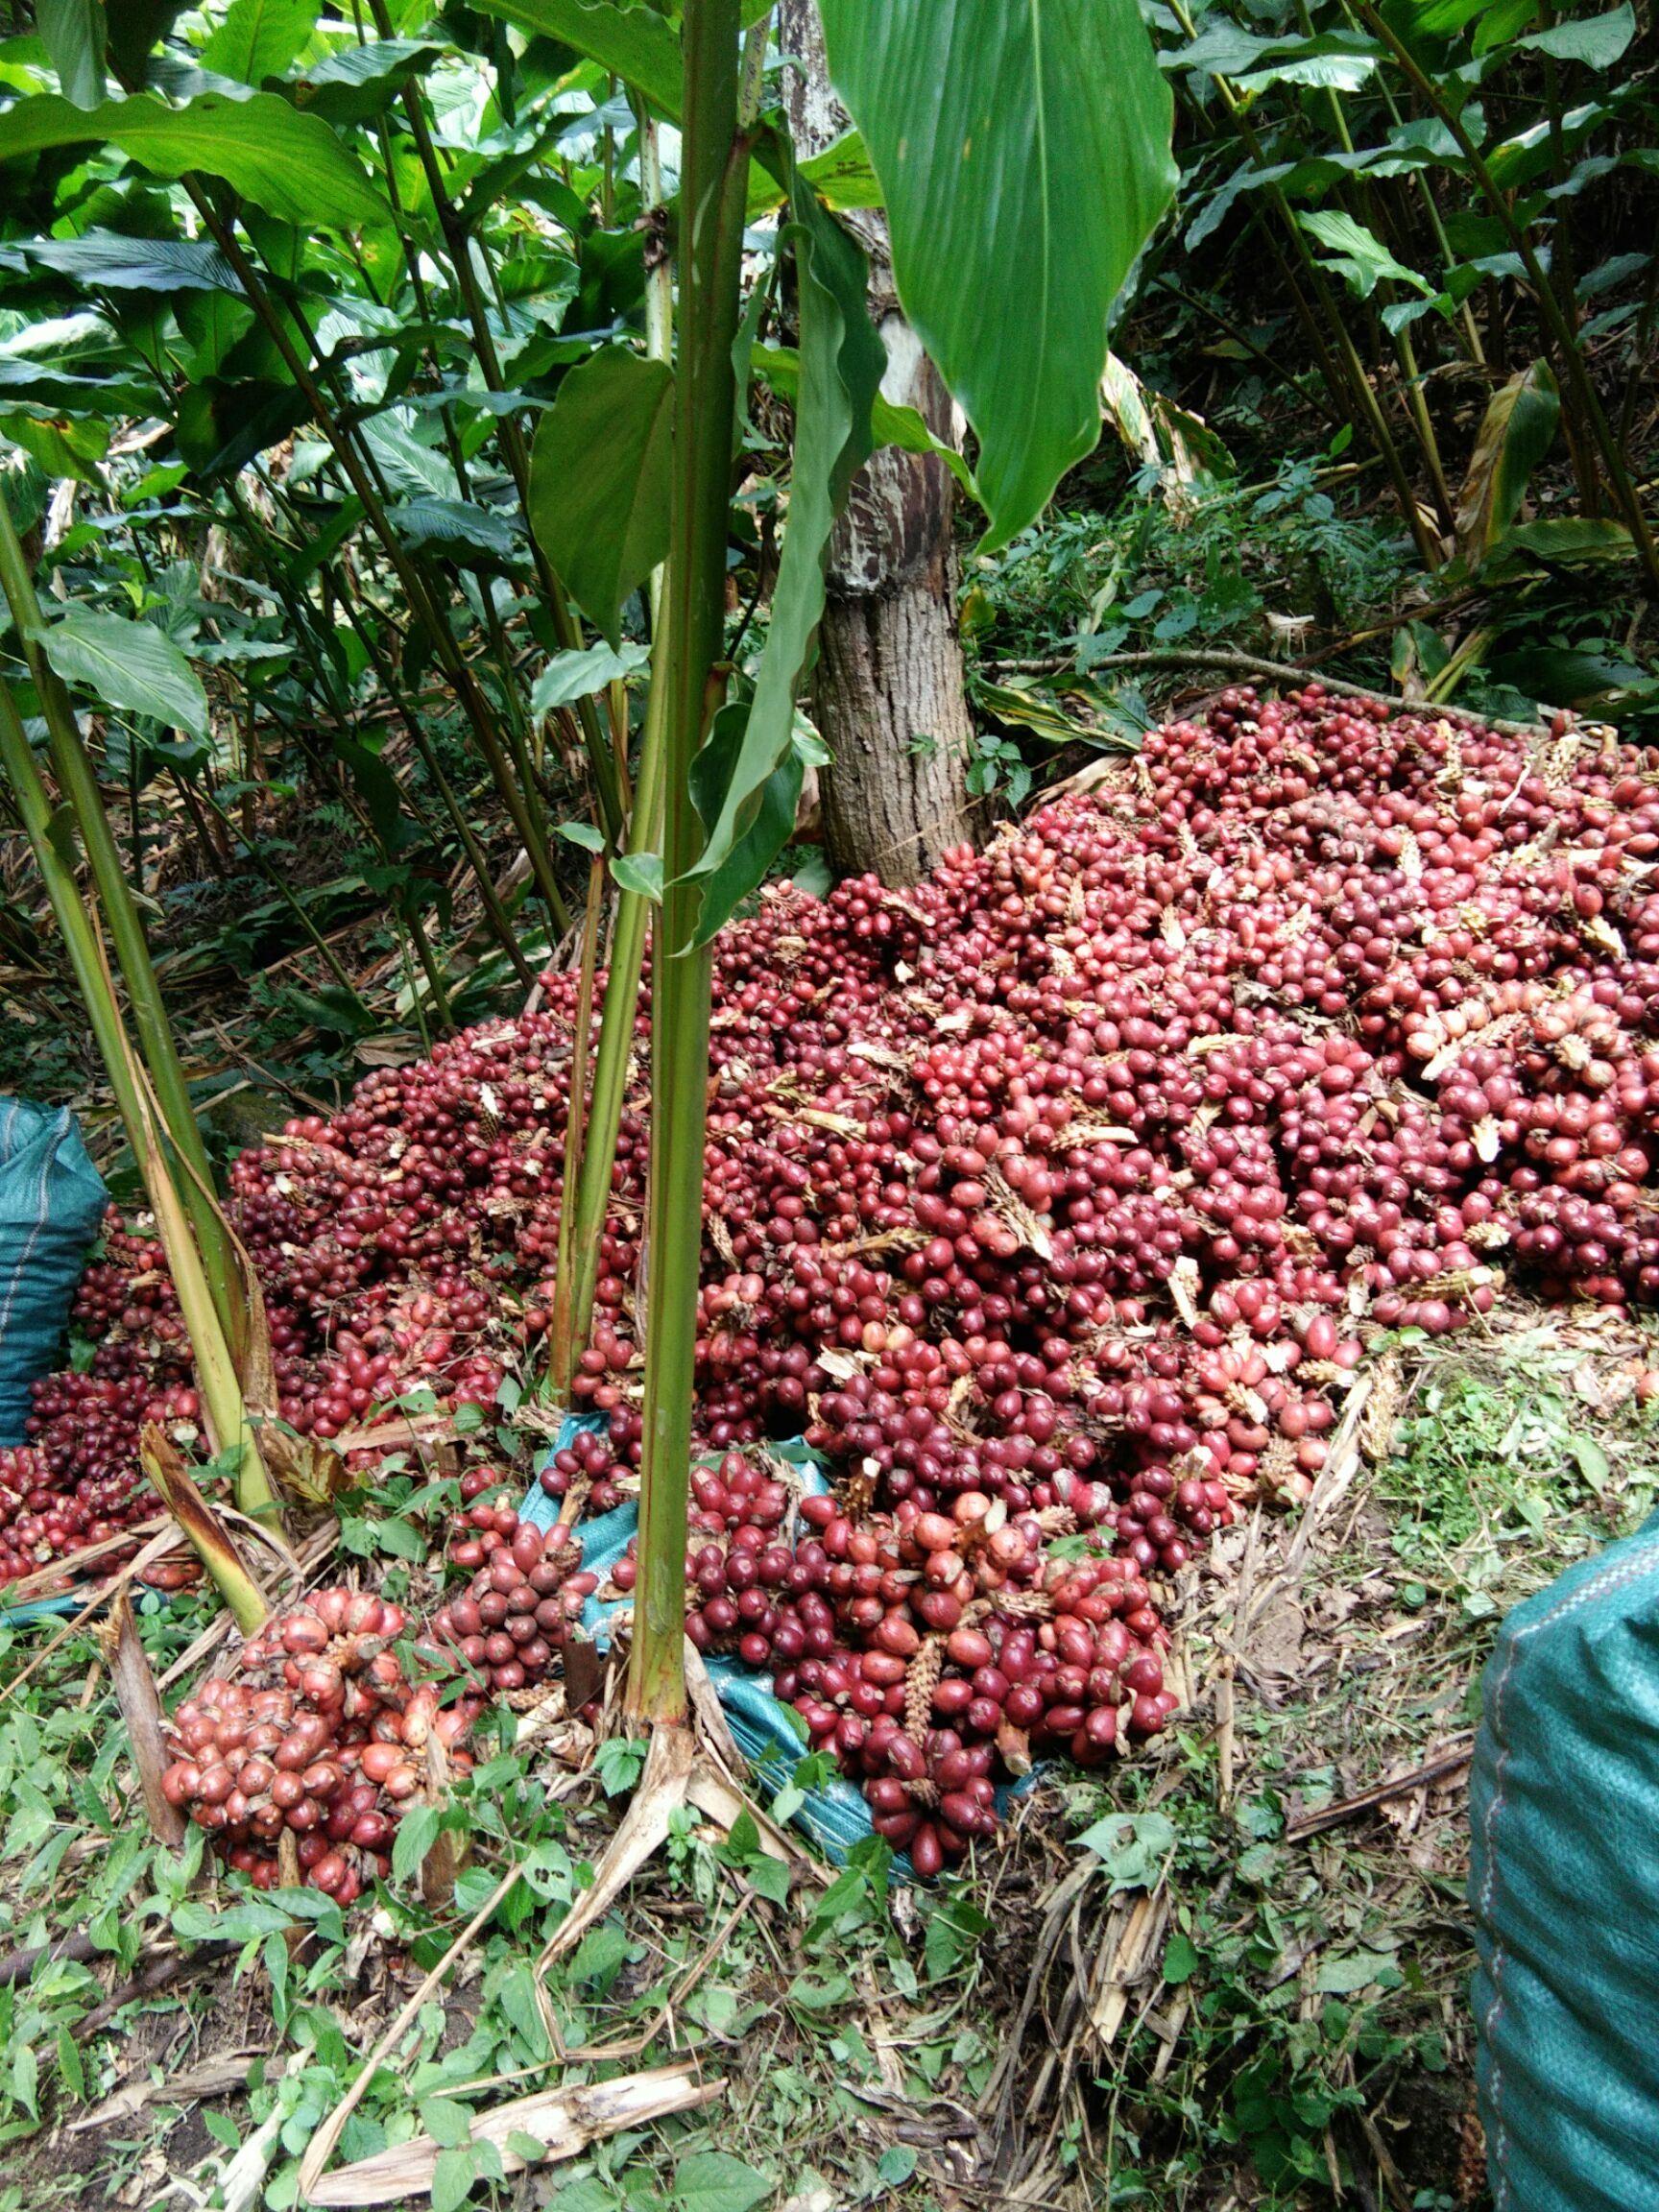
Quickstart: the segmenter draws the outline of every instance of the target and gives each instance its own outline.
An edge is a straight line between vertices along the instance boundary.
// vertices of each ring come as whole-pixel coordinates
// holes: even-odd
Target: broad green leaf
[[[477,2154],[472,2148],[454,2147],[441,2150],[436,2161],[430,2187],[431,2212],[458,2212],[467,2200],[478,2174]]]
[[[602,832],[590,823],[569,822],[557,825],[555,830],[556,834],[594,854],[602,854],[606,850],[606,841]]]
[[[735,749],[706,847],[688,876],[705,883],[720,874],[722,903],[728,915],[744,891],[724,864],[756,821],[760,795],[790,751],[796,690],[812,652],[825,600],[825,567],[832,523],[854,475],[871,451],[870,413],[885,363],[885,351],[865,312],[866,262],[859,246],[799,182],[792,196],[796,218],[781,235],[794,252],[799,297],[800,370],[791,496],[769,629],[741,742]],[[723,920],[706,895],[695,941],[707,943]]]
[[[421,40],[382,40],[345,48],[321,62],[308,64],[301,78],[289,87],[298,108],[338,127],[366,122],[389,106],[407,78],[430,68],[444,54],[442,45]]]
[[[1238,91],[1248,96],[1285,83],[1347,91],[1360,90],[1378,65],[1373,56],[1340,52],[1326,54],[1310,53],[1277,61],[1261,71],[1249,74],[1236,81]]]
[[[1172,101],[1135,0],[1038,0],[989,10],[981,0],[821,0],[831,79],[860,131],[885,192],[898,292],[910,322],[978,434],[978,492],[991,518],[986,548],[1000,546],[1040,513],[1060,477],[1099,437],[1098,383],[1107,349],[1108,316],[1136,258],[1171,199],[1177,176],[1170,151]]]
[[[663,15],[637,0],[622,5],[616,0],[478,0],[485,11],[570,46],[593,60],[645,96],[651,105],[671,121],[679,121],[683,93],[683,71],[679,43]]]
[[[111,143],[159,175],[176,178],[200,169],[224,179],[254,204],[303,228],[392,225],[391,211],[328,126],[315,116],[301,115],[276,93],[259,93],[243,100],[208,91],[172,108],[146,93],[84,111],[53,94],[18,101],[0,117],[0,162],[58,146],[92,141]]]
[[[181,651],[155,626],[99,611],[72,608],[41,633],[41,642],[52,666],[64,682],[90,692],[108,708],[148,716],[204,739],[208,731],[208,709],[204,688]]]
[[[649,649],[627,640],[615,651],[604,644],[556,654],[533,685],[531,703],[533,711],[540,715],[600,691],[613,682],[622,680],[649,665]]]
[[[92,288],[166,292],[218,289],[241,296],[242,288],[229,264],[210,242],[170,238],[137,237],[94,228],[73,237],[32,239],[24,247],[31,261]]]
[[[878,392],[872,405],[871,420],[872,442],[875,446],[893,446],[917,455],[932,455],[943,461],[967,495],[977,499],[977,490],[972,470],[963,455],[953,445],[934,436],[918,410],[906,404],[892,402]]]
[[[871,406],[870,425],[873,447],[892,445],[918,455],[933,454],[943,461],[970,497],[976,496],[974,475],[964,456],[948,443],[935,437],[918,411],[909,405],[889,401],[878,391]],[[800,368],[798,351],[793,348],[778,346],[755,346],[750,356],[750,367],[768,388],[794,405],[799,395]]]
[[[1510,685],[1529,698],[1551,706],[1583,709],[1607,706],[1624,699],[1646,699],[1659,693],[1659,680],[1635,663],[1588,649],[1539,647],[1526,648],[1493,658],[1491,673],[1498,682]]]
[[[661,904],[663,886],[662,858],[658,854],[631,854],[614,856],[611,863],[611,873],[618,887],[654,904]]]
[[[62,95],[80,108],[96,108],[105,95],[105,53],[108,33],[103,0],[36,0],[36,24],[57,73]]]
[[[620,643],[620,613],[625,600],[666,556],[668,546],[673,379],[667,365],[615,345],[600,350],[566,375],[535,435],[528,517],[540,546],[583,612],[616,650]]]
[[[817,154],[798,163],[797,173],[834,210],[876,207],[882,204],[881,185],[872,167],[861,135],[851,130]],[[747,211],[750,221],[783,203],[787,196],[787,183],[757,162],[751,168]]]
[[[1497,0],[1497,4],[1488,8],[1476,26],[1471,43],[1473,53],[1479,58],[1506,44],[1527,26],[1538,12],[1539,0]]]
[[[1362,32],[1337,31],[1314,36],[1257,36],[1218,12],[1191,43],[1161,58],[1169,70],[1197,70],[1209,76],[1233,80],[1242,84],[1265,84],[1280,79],[1301,83],[1322,83],[1327,80],[1307,72],[1321,62],[1334,61],[1353,72],[1352,84],[1362,84],[1380,56],[1381,47]]]
[[[805,776],[805,761],[793,741],[762,785],[755,817],[704,884],[698,929],[699,941],[708,941],[728,922],[743,900],[757,887],[792,834]],[[720,709],[706,744],[691,765],[693,798],[705,819],[716,818],[750,716],[746,706],[733,701]]]
[[[998,720],[1023,728],[1054,744],[1088,742],[1098,734],[1065,715],[1049,695],[1016,684],[1000,685],[986,683],[975,686],[975,697]]]
[[[1636,15],[1629,0],[1622,0],[1622,4],[1604,13],[1555,24],[1549,29],[1516,39],[1518,46],[1542,52],[1553,58],[1580,62],[1597,69],[1610,69],[1622,59],[1637,35]]]
[[[463,565],[480,563],[492,568],[523,557],[523,549],[513,520],[506,515],[469,501],[430,496],[403,500],[387,510],[404,544],[411,550],[432,547]]]
[[[49,365],[17,358],[0,358],[0,404],[36,404],[69,416],[79,413],[141,413],[155,405],[155,388],[139,381],[110,376],[87,376],[57,372]]]
[[[184,1901],[176,1907],[172,1914],[173,1931],[184,1941],[245,1941],[286,1930],[292,1925],[292,1915],[278,1905],[261,1898],[247,1898],[217,1911],[200,1902]]]
[[[1513,522],[1529,478],[1552,443],[1560,412],[1559,391],[1548,363],[1540,359],[1499,390],[1488,404],[1469,468],[1458,495],[1455,519],[1456,549],[1471,565],[1478,565]]]
[[[318,9],[317,0],[233,0],[226,17],[203,50],[202,66],[208,71],[257,86],[268,77],[280,77],[302,49],[314,29]]]
[[[717,2152],[695,2152],[681,2159],[675,2170],[670,2201],[676,2212],[747,2212],[771,2193],[772,2182],[754,2168],[728,2153]]]
[[[76,479],[94,484],[102,482],[98,467],[107,453],[111,435],[109,423],[69,419],[42,420],[27,414],[0,414],[0,435],[30,454],[49,477]]]
[[[1490,0],[1406,0],[1404,31],[1411,39],[1436,39],[1454,36],[1490,5]]]
[[[1187,1934],[1178,1930],[1170,1938],[1166,1951],[1162,1971],[1164,1981],[1172,1986],[1179,1986],[1190,1981],[1201,1963],[1199,1951]]]
[[[1563,565],[1576,565],[1604,561],[1623,561],[1634,557],[1634,544],[1627,525],[1608,517],[1561,517],[1541,518],[1510,528],[1493,546],[1494,555],[1514,553]]]
[[[180,0],[119,0],[108,20],[108,54],[116,74],[125,81],[141,82],[145,74],[145,62],[156,41],[165,36],[180,10]]]
[[[1320,1994],[1350,1995],[1377,1982],[1398,1985],[1399,1970],[1392,1954],[1365,1951],[1358,1951],[1322,1961],[1317,1971],[1314,1986]]]
[[[892,2144],[882,2153],[878,2162],[877,2171],[878,2178],[889,2188],[902,2186],[913,2176],[918,2163],[918,2152],[908,2144]]]
[[[1342,212],[1299,212],[1297,219],[1302,228],[1329,250],[1333,258],[1325,264],[1340,275],[1358,298],[1369,298],[1380,281],[1388,277],[1405,283],[1422,295],[1431,295],[1433,288],[1416,272],[1400,263],[1371,230]]]
[[[418,2116],[424,2130],[441,2148],[451,2149],[469,2144],[471,2139],[472,2116],[469,2108],[455,2100],[439,2096],[422,2099],[418,2105]]]
[[[1503,190],[1516,191],[1551,168],[1556,152],[1548,116],[1492,148],[1486,159],[1493,179]],[[1588,133],[1616,119],[1619,111],[1607,103],[1592,102],[1568,110],[1560,122],[1561,146],[1575,155]]]
[[[1138,1815],[1109,1814],[1074,1839],[1073,1849],[1093,1851],[1101,1861],[1114,1891],[1121,1888],[1149,1887],[1160,1871],[1175,1840],[1175,1828],[1166,1816],[1155,1812]]]
[[[399,1885],[411,1881],[419,1872],[438,1837],[442,1815],[435,1806],[415,1803],[405,1809],[398,1822],[392,1854],[392,1877]]]
[[[1586,1432],[1578,1431],[1569,1437],[1569,1448],[1585,1480],[1599,1496],[1603,1494],[1611,1473],[1611,1465],[1605,1451],[1597,1440]]]

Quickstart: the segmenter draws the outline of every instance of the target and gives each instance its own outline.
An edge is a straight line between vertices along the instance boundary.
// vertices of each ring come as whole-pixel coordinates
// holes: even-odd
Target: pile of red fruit
[[[1370,1325],[1455,1331],[1489,1310],[1512,1263],[1544,1292],[1619,1304],[1659,1292],[1659,1207],[1648,1192],[1659,1108],[1659,768],[1608,733],[1559,730],[1533,742],[1309,689],[1275,703],[1230,691],[1200,724],[1175,723],[1089,795],[1056,803],[903,894],[852,880],[825,900],[778,889],[717,944],[696,1436],[722,1463],[700,1480],[689,1566],[694,1638],[768,1667],[925,1864],[984,1830],[988,1791],[1034,1744],[1090,1757],[1163,1724],[1162,1630],[1149,1576],[1176,1574],[1241,1497],[1305,1498],[1321,1469]],[[338,1115],[306,1118],[234,1163],[232,1213],[264,1280],[285,1419],[336,1438],[402,1390],[484,1406],[545,1331],[560,1212],[575,976],[557,973],[538,1012],[445,1041],[428,1061],[373,1074]],[[172,1299],[153,1249],[121,1236],[84,1287],[79,1326],[98,1342],[89,1374],[41,1385],[31,1449],[0,1461],[1,1575],[123,1516],[138,1422],[189,1382]],[[544,1486],[613,1504],[639,1456],[637,1294],[647,1130],[625,1118],[602,1253],[596,1328],[575,1387],[612,1428],[557,1455]],[[446,1624],[473,1666],[534,1676],[562,1600],[541,1561],[508,1591],[481,1556]],[[837,1484],[833,1502],[799,1501],[749,1448],[803,1433]]]

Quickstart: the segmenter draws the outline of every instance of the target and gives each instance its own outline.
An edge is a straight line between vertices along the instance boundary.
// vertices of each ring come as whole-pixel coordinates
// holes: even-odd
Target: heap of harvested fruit
[[[1174,723],[1089,794],[1046,806],[902,894],[847,881],[824,901],[779,888],[717,942],[695,1439],[718,1458],[802,1434],[828,1469],[858,1551],[837,1559],[805,1503],[775,1519],[771,1474],[700,1501],[690,1561],[692,1635],[775,1670],[863,1780],[900,1786],[948,1853],[1027,1739],[1090,1753],[1155,1726],[1163,1699],[1155,1578],[1178,1573],[1240,1499],[1297,1500],[1318,1479],[1371,1327],[1455,1331],[1490,1310],[1512,1265],[1545,1291],[1616,1305],[1659,1292],[1659,769],[1611,733],[1557,729],[1535,739],[1333,698],[1312,685],[1275,702],[1230,690],[1200,723]],[[535,1360],[552,1303],[576,977],[552,974],[538,1011],[443,1042],[427,1061],[372,1074],[338,1115],[309,1117],[234,1162],[232,1212],[265,1284],[283,1415],[302,1431],[342,1438],[401,1390],[484,1405],[510,1364]],[[188,1379],[170,1294],[152,1246],[122,1231],[84,1288],[79,1326],[97,1344],[88,1375],[41,1386],[26,1467],[0,1475],[15,1501],[0,1575],[121,1517],[138,1421]],[[639,1458],[637,1311],[647,1137],[641,1094],[624,1118],[579,1400],[610,1425],[555,1455],[544,1487],[603,1509],[622,1496]],[[530,1575],[511,1591],[468,1591],[459,1642],[553,1647]],[[979,1586],[984,1559],[916,1537],[966,1510],[1011,1554],[1000,1590]],[[972,1667],[934,1641],[965,1632],[992,1646]],[[1060,1515],[1085,1560],[1054,1560]]]

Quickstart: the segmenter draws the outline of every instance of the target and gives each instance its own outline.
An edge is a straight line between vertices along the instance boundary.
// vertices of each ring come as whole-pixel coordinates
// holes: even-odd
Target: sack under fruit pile
[[[1053,804],[902,895],[852,880],[824,901],[780,889],[717,945],[698,1389],[688,1633],[762,1669],[865,1788],[878,1827],[928,1872],[994,1825],[993,1785],[1045,1751],[1096,1763],[1167,1719],[1158,1590],[1239,1500],[1306,1498],[1374,1326],[1451,1331],[1490,1309],[1510,1267],[1545,1294],[1620,1303],[1659,1294],[1659,1209],[1647,1188],[1659,1122],[1659,778],[1647,756],[1599,731],[1519,738],[1309,689],[1278,703],[1228,692],[1202,722],[1164,729],[1094,793]],[[284,1418],[320,1438],[342,1436],[400,1390],[490,1406],[508,1368],[535,1369],[552,1294],[575,977],[552,974],[541,1011],[473,1030],[235,1162],[231,1211],[266,1289]],[[145,1415],[176,1424],[195,1413],[185,1345],[157,1247],[124,1227],[82,1285],[78,1326],[99,1346],[89,1368],[38,1385],[30,1446],[0,1455],[0,1576],[13,1576],[143,1512],[133,1444]],[[531,1686],[551,1669],[583,1575],[574,1550],[510,1568],[520,1533],[476,1469],[457,1559],[474,1577],[430,1632],[497,1691]],[[647,1130],[625,1118],[581,1403],[610,1426],[556,1456],[543,1482],[613,1504],[638,1462],[637,1273]],[[314,1833],[340,1789],[368,1787],[369,1740],[403,1693],[391,1683],[354,1743],[345,1689],[322,1733],[334,1791],[301,1793]],[[796,1502],[762,1444],[802,1432],[837,1482],[833,1497]],[[314,1698],[263,1656],[241,1675],[287,1739]],[[362,1814],[381,1848],[384,1783]]]

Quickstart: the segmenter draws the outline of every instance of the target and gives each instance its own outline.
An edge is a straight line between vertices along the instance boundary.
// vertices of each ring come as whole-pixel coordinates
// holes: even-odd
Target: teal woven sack
[[[30,1385],[56,1364],[77,1283],[106,1205],[105,1188],[84,1148],[71,1112],[0,1096],[0,1447],[22,1443],[31,1407]]]
[[[1508,1617],[1483,1678],[1484,1714],[1477,1741],[1471,1789],[1472,1847],[1470,1887],[1479,1962],[1472,1993],[1479,2034],[1478,2083],[1495,2212],[1659,2212],[1659,1513],[1636,1534],[1574,1568]]]

